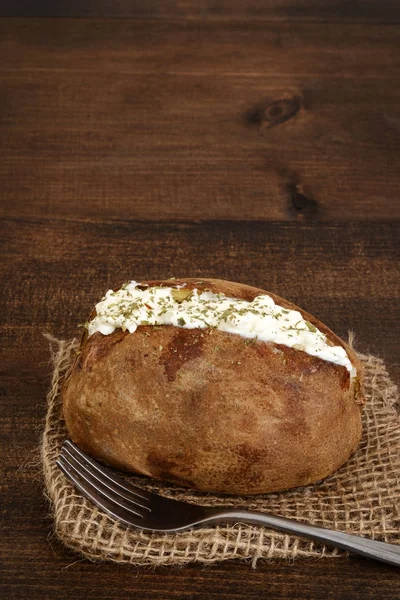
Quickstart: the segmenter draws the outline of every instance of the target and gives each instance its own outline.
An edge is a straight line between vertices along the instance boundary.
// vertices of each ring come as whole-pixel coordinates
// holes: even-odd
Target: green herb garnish
[[[311,332],[316,333],[317,331],[317,329],[313,324],[306,320],[305,323],[307,327]]]

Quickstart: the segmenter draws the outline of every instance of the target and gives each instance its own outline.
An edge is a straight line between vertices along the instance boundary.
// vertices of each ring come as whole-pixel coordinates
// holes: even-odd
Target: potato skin
[[[346,368],[282,345],[251,340],[214,329],[186,329],[169,326],[141,326],[132,334],[118,330],[107,336],[97,333],[90,337],[84,336],[79,353],[63,386],[64,415],[71,439],[86,452],[112,466],[199,490],[233,494],[251,494],[272,492],[308,484],[324,478],[344,463],[361,439],[362,367],[354,351],[314,317],[285,300],[269,292],[237,283],[207,279],[184,279],[144,282],[153,285],[174,285],[180,283],[251,301],[258,295],[266,292],[282,307],[299,310],[304,317],[325,333],[332,342],[345,348],[358,371],[357,382],[352,385]]]

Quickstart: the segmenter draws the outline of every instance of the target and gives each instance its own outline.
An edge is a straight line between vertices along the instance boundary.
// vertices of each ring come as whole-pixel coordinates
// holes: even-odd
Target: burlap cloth
[[[59,341],[52,339],[53,380],[48,396],[48,408],[42,444],[42,455],[46,492],[51,504],[56,533],[65,545],[92,560],[109,561],[139,565],[181,565],[196,561],[205,564],[230,559],[248,559],[254,568],[258,559],[335,556],[344,555],[341,551],[267,529],[238,523],[210,528],[206,527],[176,534],[154,534],[126,528],[96,508],[78,493],[56,466],[55,462],[62,443],[67,435],[62,413],[60,386],[77,348],[77,341]],[[363,415],[363,439],[357,451],[339,471],[320,483],[283,493],[243,497],[220,496],[199,493],[139,477],[131,478],[135,484],[175,498],[206,505],[240,507],[268,512],[322,526],[389,542],[400,543],[400,420],[396,410],[397,388],[390,380],[383,361],[373,356],[360,355],[365,367],[366,397],[367,401]]]

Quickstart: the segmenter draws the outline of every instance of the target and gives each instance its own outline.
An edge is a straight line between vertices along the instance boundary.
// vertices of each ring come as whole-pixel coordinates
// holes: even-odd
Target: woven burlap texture
[[[248,559],[254,568],[258,559],[309,557],[333,557],[341,555],[341,551],[265,528],[241,524],[201,528],[175,534],[146,533],[140,530],[128,529],[99,510],[78,493],[56,466],[56,459],[67,433],[62,414],[60,387],[77,349],[77,340],[66,342],[52,339],[53,378],[48,397],[48,408],[42,445],[42,455],[46,492],[51,504],[56,534],[66,545],[92,560],[143,565],[181,565],[193,562],[209,564],[228,559]],[[139,477],[131,477],[135,484],[171,497],[209,506],[238,507],[272,513],[322,526],[389,542],[400,543],[400,420],[396,410],[397,388],[390,380],[383,361],[373,356],[359,355],[365,367],[366,403],[363,415],[363,439],[358,449],[342,468],[323,482],[283,493],[244,497],[220,496],[195,492]]]

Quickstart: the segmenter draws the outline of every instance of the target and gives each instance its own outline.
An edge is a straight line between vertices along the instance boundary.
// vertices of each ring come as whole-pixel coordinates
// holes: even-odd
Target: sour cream
[[[357,374],[344,347],[330,345],[326,336],[302,316],[299,311],[286,309],[276,304],[272,298],[265,294],[258,296],[251,302],[207,291],[185,289],[185,285],[172,287],[145,287],[134,280],[115,291],[109,290],[104,297],[96,306],[96,317],[87,324],[89,336],[99,332],[104,335],[109,335],[118,328],[134,333],[139,325],[171,325],[184,328],[213,328],[247,338],[284,345],[307,353],[329,362],[345,366],[353,378]]]

